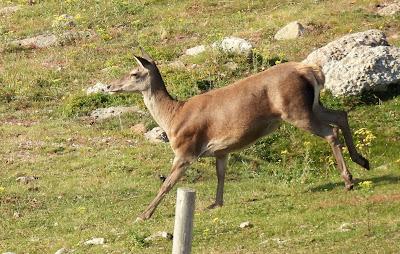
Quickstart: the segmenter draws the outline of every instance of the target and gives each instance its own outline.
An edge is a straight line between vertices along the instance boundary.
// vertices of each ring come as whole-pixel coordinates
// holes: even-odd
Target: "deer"
[[[329,109],[320,104],[320,90],[324,88],[325,77],[322,71],[321,67],[297,62],[282,63],[221,88],[214,89],[192,97],[184,101],[174,99],[167,90],[161,74],[155,62],[148,53],[141,49],[141,56],[133,56],[138,65],[121,78],[110,82],[107,88],[110,93],[141,93],[145,104],[151,115],[157,123],[166,133],[174,154],[171,172],[162,184],[157,194],[144,211],[138,216],[136,221],[144,221],[151,217],[162,200],[183,175],[188,166],[200,157],[216,157],[216,164],[217,186],[215,200],[208,208],[214,208],[223,206],[224,179],[229,153],[243,149],[254,143],[260,138],[278,129],[282,121],[286,122],[326,140],[330,145],[336,162],[336,166],[345,184],[345,189],[350,190],[354,187],[352,176],[346,165],[342,152],[342,145],[339,141],[339,128],[343,135],[351,160],[369,171],[369,161],[358,152],[355,146],[349,125],[347,112]]]

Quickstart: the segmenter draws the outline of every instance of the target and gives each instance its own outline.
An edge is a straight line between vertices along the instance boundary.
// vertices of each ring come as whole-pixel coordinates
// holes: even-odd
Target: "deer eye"
[[[136,77],[137,75],[137,73],[135,72],[133,73],[131,73],[130,76],[132,77]]]

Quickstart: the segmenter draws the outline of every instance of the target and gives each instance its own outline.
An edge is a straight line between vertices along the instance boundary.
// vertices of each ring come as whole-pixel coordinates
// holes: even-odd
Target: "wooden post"
[[[196,195],[195,190],[187,188],[178,188],[177,193],[177,197],[175,217],[175,221],[173,239],[173,247],[172,254],[190,254],[191,252],[192,235],[193,227],[193,219],[195,204],[195,197]]]

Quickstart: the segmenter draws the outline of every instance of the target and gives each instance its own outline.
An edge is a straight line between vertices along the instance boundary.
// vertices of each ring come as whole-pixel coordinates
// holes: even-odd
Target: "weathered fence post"
[[[187,188],[178,188],[177,193],[177,197],[175,217],[175,221],[173,239],[173,247],[172,254],[187,254],[191,253],[192,236],[193,226],[193,219],[195,204],[195,197],[196,195],[195,190]]]

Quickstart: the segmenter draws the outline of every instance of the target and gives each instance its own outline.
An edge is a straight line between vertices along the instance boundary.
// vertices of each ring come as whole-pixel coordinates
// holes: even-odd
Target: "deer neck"
[[[142,92],[144,100],[144,102],[150,113],[159,126],[160,126],[168,135],[172,119],[179,105],[179,102],[173,99],[170,95],[166,89],[163,81],[162,80],[161,75],[160,77],[152,81],[151,88],[147,90]]]

